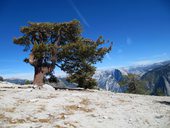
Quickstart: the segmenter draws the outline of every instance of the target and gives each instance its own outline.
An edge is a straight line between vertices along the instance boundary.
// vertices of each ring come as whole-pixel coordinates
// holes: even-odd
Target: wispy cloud
[[[132,41],[130,37],[127,37],[126,42],[127,45],[131,45],[132,43]]]
[[[106,55],[106,57],[108,60],[112,60],[108,52]]]
[[[74,3],[73,0],[68,0],[70,4],[79,17],[87,27],[90,27],[89,23],[87,21],[83,15],[82,14]]]

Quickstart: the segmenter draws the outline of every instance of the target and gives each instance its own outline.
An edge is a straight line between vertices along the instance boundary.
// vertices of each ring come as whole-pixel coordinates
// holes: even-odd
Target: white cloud
[[[70,4],[74,10],[83,22],[88,28],[90,26],[85,18],[76,6],[72,0],[68,0]]]

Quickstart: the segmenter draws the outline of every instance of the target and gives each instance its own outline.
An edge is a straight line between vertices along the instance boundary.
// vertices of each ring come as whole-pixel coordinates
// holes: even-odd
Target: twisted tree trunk
[[[35,72],[34,75],[34,79],[33,83],[34,85],[38,85],[40,88],[44,83],[44,79],[46,74],[52,72],[55,67],[55,66],[50,65],[50,66],[35,67],[34,68]]]
[[[32,53],[31,53],[29,58],[29,62],[33,67],[34,65],[34,77],[33,84],[38,86],[41,87],[43,85],[45,81],[44,80],[46,74],[52,72],[54,70],[55,66],[54,64],[49,65],[51,64],[44,64],[47,66],[43,66],[43,64],[39,64],[34,58],[34,54]]]
[[[33,84],[35,85],[42,86],[44,83],[44,74],[45,76],[44,72],[43,72],[41,67],[34,67],[34,79]]]

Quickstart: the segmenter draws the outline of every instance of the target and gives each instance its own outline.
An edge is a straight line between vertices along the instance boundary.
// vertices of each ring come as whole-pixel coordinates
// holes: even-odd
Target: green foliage
[[[86,88],[92,89],[96,87],[97,85],[96,80],[91,77],[93,76],[84,76],[81,74],[72,74],[74,75],[69,75],[71,76],[67,77],[67,81],[74,83],[77,83],[78,85],[78,87],[83,87],[81,88],[88,89]]]
[[[142,94],[148,94],[150,93],[148,89],[146,87],[146,81],[140,79],[140,76],[133,74],[128,74],[127,76],[125,75],[123,76],[123,80],[119,82],[119,85],[122,86],[128,86],[128,88],[126,92],[127,93]]]
[[[44,65],[51,64],[52,62],[53,66],[57,61],[57,51],[59,51],[61,46],[71,42],[76,41],[79,37],[81,33],[81,29],[80,24],[78,21],[74,20],[70,22],[60,23],[34,23],[32,22],[28,23],[28,26],[23,27],[19,30],[23,33],[23,36],[18,38],[14,38],[14,43],[20,45],[25,46],[24,51],[26,51],[30,50],[34,58],[34,63],[31,64],[34,66],[37,64],[40,65],[46,64]],[[29,58],[27,58],[23,61],[29,63]]]
[[[0,81],[4,81],[3,77],[0,76]]]
[[[128,92],[131,93],[137,93],[137,88],[136,87],[139,81],[138,78],[138,76],[133,74],[128,74]]]
[[[150,94],[150,90],[146,87],[146,81],[140,80],[138,80],[136,86],[136,94],[140,94],[149,95]]]
[[[48,82],[53,83],[58,83],[59,81],[56,76],[55,76],[52,74],[51,73],[49,80],[48,78]]]
[[[126,86],[128,82],[129,78],[127,77],[129,76],[123,75],[123,77],[121,81],[117,83],[121,86]]]
[[[29,63],[37,69],[35,74],[41,73],[45,76],[50,73],[54,70],[55,66],[57,66],[67,73],[69,74],[68,80],[71,82],[77,83],[79,87],[88,88],[92,88],[97,85],[95,80],[92,77],[95,72],[95,67],[92,65],[102,60],[105,54],[111,50],[111,46],[107,48],[101,46],[106,43],[100,36],[97,41],[95,41],[81,37],[81,31],[82,33],[81,27],[79,21],[74,20],[70,22],[60,23],[34,23],[30,22],[27,26],[21,28],[20,30],[23,34],[23,36],[18,38],[14,38],[14,44],[25,46],[24,51],[29,51],[30,49],[30,54],[29,58],[25,58],[23,62]],[[38,84],[42,84],[42,77],[36,80]],[[51,80],[53,81],[54,79],[52,76]]]
[[[57,57],[59,51],[61,51],[61,47],[77,40],[78,40],[81,34],[81,29],[79,21],[74,20],[70,22],[60,23],[31,23],[33,22],[28,23],[28,26],[22,27],[20,30],[23,34],[24,35],[18,38],[14,38],[13,42],[18,45],[24,46],[24,51],[29,51],[30,53],[29,57],[24,59],[24,62],[29,63],[34,67],[35,71],[35,75],[34,79],[33,84],[39,85],[43,85],[46,74],[47,74],[53,71],[58,62]]]
[[[159,96],[165,96],[163,89],[159,88],[156,90],[156,95]]]
[[[88,39],[80,38],[78,41],[74,42],[71,43],[62,47],[62,50],[60,54],[59,55],[59,60],[65,63],[61,63],[61,66],[62,70],[66,71],[69,75],[68,79],[70,82],[77,83],[79,87],[88,88],[94,88],[97,84],[95,80],[91,77],[93,76],[95,72],[95,67],[92,65],[99,61],[103,61],[102,60],[105,54],[109,52],[111,50],[111,46],[107,48],[106,47],[102,47],[100,46],[106,42],[104,41],[101,36],[97,41],[93,41]]]
[[[28,80],[26,80],[25,83],[25,85],[31,84],[32,82]]]

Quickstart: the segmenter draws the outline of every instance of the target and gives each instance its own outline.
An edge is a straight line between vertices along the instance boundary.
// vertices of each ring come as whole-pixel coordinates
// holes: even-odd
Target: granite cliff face
[[[146,80],[148,83],[147,87],[148,86],[150,88],[153,95],[159,95],[159,93],[162,93],[164,95],[170,96],[170,62],[169,64],[156,68],[148,72],[142,76],[142,80]]]
[[[94,76],[94,77],[96,80],[98,84],[99,88],[106,89],[104,90],[118,92],[123,92],[123,88],[121,87],[120,86],[118,83],[119,82],[123,79],[123,74],[120,70],[116,69],[110,69],[112,70],[97,71]]]

